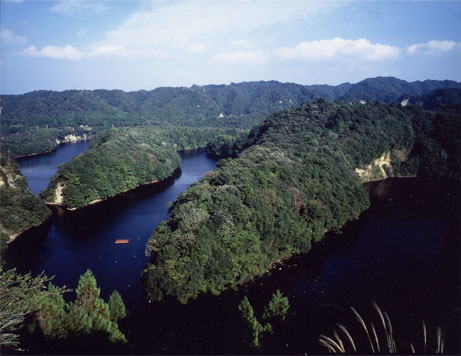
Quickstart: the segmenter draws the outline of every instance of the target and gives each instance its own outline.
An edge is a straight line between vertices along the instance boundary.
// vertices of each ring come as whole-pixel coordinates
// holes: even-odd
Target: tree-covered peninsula
[[[40,225],[50,217],[51,211],[29,190],[25,177],[21,175],[17,163],[11,158],[0,153],[0,251],[4,249],[7,243],[28,229]]]
[[[86,141],[92,138],[97,130],[91,128],[81,127],[75,128],[71,127],[61,128],[31,127],[16,131],[11,129],[9,134],[0,136],[0,144],[3,152],[15,158],[32,155],[48,153],[56,149],[60,144],[77,142],[82,141]]]
[[[241,130],[229,129],[173,127],[139,127],[135,128],[117,128],[104,131],[95,136],[89,148],[86,152],[60,167],[42,196],[48,203],[62,205],[68,208],[79,208],[114,196],[142,185],[161,181],[173,175],[180,165],[179,151],[191,150],[205,147],[210,140],[220,134],[237,134]]]
[[[355,219],[369,206],[368,197],[362,185],[364,181],[400,175],[415,175],[433,178],[461,179],[461,118],[460,111],[445,113],[428,112],[415,107],[406,108],[399,105],[367,104],[341,104],[318,101],[312,104],[274,114],[251,131],[244,142],[237,140],[233,148],[231,140],[223,139],[224,153],[232,153],[236,158],[219,160],[217,169],[209,173],[201,182],[190,187],[173,205],[168,219],[158,226],[148,244],[151,259],[143,274],[147,294],[154,300],[174,298],[184,303],[202,293],[218,294],[228,288],[233,288],[265,273],[273,263],[297,253],[307,252],[313,243],[321,240],[327,230],[339,230],[347,221]],[[214,154],[219,155],[219,147],[214,144]]]

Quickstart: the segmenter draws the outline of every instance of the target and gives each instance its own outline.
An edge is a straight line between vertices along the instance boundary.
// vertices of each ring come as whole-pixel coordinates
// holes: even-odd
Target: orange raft
[[[116,239],[115,242],[115,244],[127,244],[129,241],[129,239]]]

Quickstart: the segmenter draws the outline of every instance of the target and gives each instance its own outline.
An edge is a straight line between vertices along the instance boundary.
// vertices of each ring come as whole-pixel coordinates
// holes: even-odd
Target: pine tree
[[[263,325],[258,321],[255,315],[254,310],[246,295],[239,305],[239,309],[242,313],[242,317],[247,323],[251,332],[252,336],[252,340],[251,345],[254,347],[260,347],[260,337],[262,333],[267,332],[272,332],[272,328],[271,324],[267,323]]]
[[[95,307],[87,313],[90,319],[92,324],[92,328],[98,330],[106,330],[107,324],[110,320],[110,313],[108,304],[104,302],[104,300],[98,297],[95,302]]]
[[[254,317],[254,310],[252,306],[247,297],[248,296],[245,296],[239,305],[239,311],[241,311],[242,315],[243,318],[247,320],[255,318]]]
[[[280,317],[284,321],[289,308],[289,301],[287,297],[283,296],[280,290],[277,289],[273,295],[270,301],[266,307],[263,316],[264,319],[268,320],[274,317]]]
[[[100,290],[97,286],[97,282],[92,272],[89,269],[80,277],[76,291],[77,296],[76,300],[76,304],[83,308],[87,313],[91,312],[96,306],[96,301],[100,295]]]
[[[70,302],[67,306],[67,312],[65,320],[66,320],[65,325],[70,334],[74,334],[83,333],[87,334],[90,333],[92,327],[92,323],[89,317],[87,312],[80,306],[74,302]]]
[[[127,315],[127,311],[125,305],[121,296],[119,292],[115,290],[111,295],[110,295],[108,304],[109,304],[110,315],[110,319],[113,321],[117,321],[126,317]]]
[[[67,291],[65,288],[58,288],[53,286],[52,290],[48,290],[45,286],[51,279],[42,273],[34,277],[29,273],[24,275],[17,273],[15,269],[4,270],[0,264],[0,348],[6,347],[17,350],[20,346],[19,330],[24,324],[25,317],[39,310],[45,299],[56,294],[61,294]]]
[[[22,276],[11,270],[3,272],[0,265],[0,299],[6,303],[0,304],[0,344],[15,347],[19,344],[19,336],[16,332],[23,323],[25,315],[36,311],[35,322],[39,325],[44,335],[51,338],[78,337],[84,335],[89,335],[95,332],[104,332],[111,342],[127,342],[126,338],[119,329],[117,321],[127,315],[127,310],[119,293],[114,290],[107,304],[101,297],[97,282],[92,272],[88,270],[80,277],[76,291],[76,301],[66,303],[62,296],[66,289],[57,287],[50,283],[46,289],[43,284],[51,280],[42,274],[34,278],[30,274]]]
[[[121,333],[116,322],[109,322],[108,326],[107,331],[109,335],[109,340],[114,343],[117,342],[127,343],[127,339],[122,332]]]
[[[44,335],[50,337],[57,337],[59,338],[68,336],[65,324],[66,315],[65,308],[66,303],[65,302],[59,287],[55,286],[49,282],[48,287],[49,294],[42,300],[38,314],[38,321]]]

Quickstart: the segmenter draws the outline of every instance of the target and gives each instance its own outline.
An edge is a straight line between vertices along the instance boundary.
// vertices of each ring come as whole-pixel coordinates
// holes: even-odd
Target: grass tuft
[[[358,350],[356,346],[357,344],[356,340],[358,336],[354,336],[343,324],[337,324],[339,330],[333,330],[333,338],[322,334],[319,338],[320,345],[326,348],[331,353],[356,353],[371,352],[372,354],[381,353],[398,353],[397,342],[394,335],[394,331],[390,317],[377,303],[373,302],[372,304],[378,316],[381,323],[380,330],[370,321],[367,322],[355,308],[351,307],[353,313],[359,324],[366,334],[368,341],[369,350]],[[417,349],[414,343],[410,342],[408,351],[414,354],[418,351],[422,353],[431,353],[442,354],[444,351],[444,335],[441,326],[436,328],[434,349],[429,349],[428,344],[428,329],[424,320],[422,323],[422,340],[421,347]]]

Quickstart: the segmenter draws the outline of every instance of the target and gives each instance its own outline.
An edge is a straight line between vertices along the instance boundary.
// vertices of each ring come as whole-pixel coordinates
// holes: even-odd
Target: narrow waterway
[[[28,185],[34,194],[38,194],[45,189],[61,164],[69,161],[74,157],[84,152],[90,143],[87,142],[80,142],[72,144],[64,144],[57,147],[57,149],[50,153],[41,155],[22,158],[18,160],[19,166],[20,164],[22,174],[26,177]]]
[[[200,179],[208,171],[214,169],[215,161],[207,157],[205,151],[182,154],[181,174],[169,180],[163,184],[145,187],[100,204],[77,211],[71,212],[54,209],[53,222],[47,231],[36,232],[17,241],[8,251],[7,261],[22,270],[37,273],[43,270],[46,274],[55,276],[54,283],[71,287],[76,286],[79,276],[90,268],[99,282],[103,296],[107,296],[115,289],[122,293],[128,304],[141,299],[140,274],[147,261],[145,254],[145,245],[155,227],[167,217],[169,204],[189,186]],[[21,169],[35,193],[44,189],[60,163],[84,151],[87,147],[82,144],[70,144],[58,149],[50,156],[31,158],[20,162]],[[129,244],[115,244],[115,239],[129,239]]]
[[[147,260],[144,254],[146,241],[157,225],[167,217],[170,202],[216,165],[204,152],[193,152],[182,156],[181,175],[160,186],[144,188],[82,211],[72,212],[55,211],[52,225],[16,241],[7,252],[8,262],[23,271],[44,272],[55,277],[55,283],[75,288],[79,275],[89,268],[93,271],[106,298],[114,288],[120,291],[131,314],[120,326],[129,339],[128,346],[113,348],[110,344],[96,345],[67,345],[63,343],[36,344],[32,352],[60,353],[64,352],[141,353],[324,353],[318,342],[319,333],[331,334],[337,323],[344,323],[355,335],[359,346],[364,335],[349,309],[353,305],[369,320],[376,317],[370,303],[375,300],[388,312],[393,323],[401,351],[406,352],[409,340],[421,346],[422,335],[421,322],[426,320],[431,340],[435,339],[435,327],[442,326],[446,337],[446,351],[453,353],[461,352],[459,339],[461,315],[456,309],[461,306],[460,221],[460,183],[423,181],[419,179],[393,179],[368,185],[373,206],[356,221],[345,225],[342,234],[328,236],[307,255],[296,256],[272,269],[270,273],[235,291],[229,291],[218,297],[205,295],[185,306],[172,301],[148,304],[144,300],[139,276]],[[260,319],[264,306],[277,288],[289,297],[291,306],[285,324],[276,326],[273,334],[264,336],[261,350],[248,349],[245,325],[240,318],[237,307],[243,296],[248,295]],[[23,171],[35,192],[44,188],[52,168],[42,161],[42,156],[20,162]],[[118,237],[131,240],[126,246],[113,244]],[[62,146],[54,155],[66,152],[68,146]],[[65,157],[55,157],[57,162]]]

